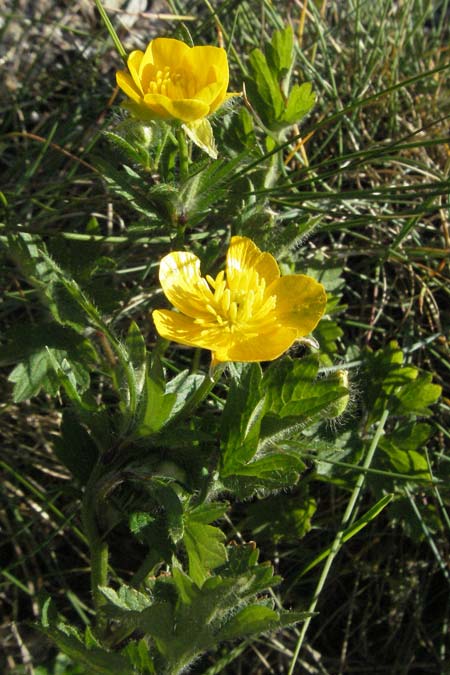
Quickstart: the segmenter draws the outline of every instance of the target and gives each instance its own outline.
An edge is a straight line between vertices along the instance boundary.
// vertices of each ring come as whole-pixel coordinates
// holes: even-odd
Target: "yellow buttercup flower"
[[[202,46],[190,47],[181,41],[169,38],[157,38],[149,43],[145,52],[138,50],[131,52],[127,60],[128,72],[123,70],[116,73],[117,84],[130,99],[126,105],[137,117],[145,121],[157,119],[167,121],[176,120],[189,124],[203,119],[216,111],[227,97],[229,74],[227,55],[224,49],[213,46]]]
[[[311,277],[299,274],[281,276],[277,262],[271,254],[262,251],[247,237],[235,236],[231,240],[226,259],[226,268],[217,275],[215,279],[208,275],[204,279],[200,272],[200,260],[193,253],[181,251],[169,253],[160,262],[159,279],[165,295],[178,311],[164,310],[154,310],[153,317],[157,331],[163,337],[181,344],[211,350],[214,363],[230,361],[255,362],[275,359],[288,349],[297,339],[305,336],[313,330],[322,316],[326,305],[326,294],[323,286]]]

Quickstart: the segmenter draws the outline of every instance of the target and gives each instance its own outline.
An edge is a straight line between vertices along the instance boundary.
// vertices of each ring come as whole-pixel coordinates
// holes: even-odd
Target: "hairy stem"
[[[95,610],[97,615],[97,629],[101,637],[105,630],[106,623],[101,611],[102,605],[106,602],[99,588],[106,585],[108,580],[108,563],[109,555],[108,544],[102,537],[98,525],[96,511],[96,496],[97,480],[100,467],[96,467],[93,471],[86,487],[82,503],[82,516],[85,533],[87,537],[90,551],[91,573],[91,588]]]
[[[189,160],[188,149],[185,132],[181,126],[178,126],[176,130],[176,136],[178,144],[180,177],[180,182],[184,182],[189,176]]]

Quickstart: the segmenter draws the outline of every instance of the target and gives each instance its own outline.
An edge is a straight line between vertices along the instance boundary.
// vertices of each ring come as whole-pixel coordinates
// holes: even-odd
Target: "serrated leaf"
[[[285,106],[279,83],[271,70],[263,53],[258,48],[251,52],[249,59],[250,66],[252,70],[253,78],[246,81],[247,92],[251,103],[266,126],[270,128],[277,119],[281,117]]]
[[[243,166],[247,157],[241,155],[231,159],[219,160],[207,164],[190,177],[183,185],[178,195],[178,209],[186,219],[191,228],[200,222],[218,206],[223,206],[229,196],[230,190],[230,184],[237,170]],[[203,260],[207,262],[206,250],[202,246],[201,255]]]
[[[114,192],[126,200],[127,205],[133,208],[139,213],[147,217],[153,213],[161,217],[167,222],[172,223],[174,220],[174,204],[176,197],[176,192],[167,185],[157,186],[149,190],[144,190],[144,187],[147,183],[136,172],[132,172],[129,168],[124,166],[121,170],[114,168],[114,163],[97,156],[95,162],[99,169],[102,176]]]
[[[153,604],[153,598],[150,594],[145,594],[130,586],[122,585],[117,591],[109,587],[98,587],[102,594],[111,604],[120,609],[137,612],[141,612]]]
[[[290,484],[295,481],[300,473],[305,467],[303,461],[297,456],[293,454],[282,454],[272,453],[260,459],[258,459],[236,469],[235,475],[250,476],[262,479],[270,483],[274,483],[280,487],[286,484]]]
[[[272,629],[278,625],[279,621],[279,613],[268,607],[263,605],[250,605],[241,610],[229,621],[225,625],[218,635],[218,640],[227,640],[245,637],[245,636],[260,633]]]
[[[336,353],[338,350],[338,346],[337,342],[343,335],[343,331],[335,321],[328,319],[322,319],[319,323],[314,332],[314,335],[319,343],[321,351],[331,355]]]
[[[208,524],[223,517],[229,506],[227,502],[206,502],[189,511],[189,519],[193,522]]]
[[[185,525],[183,517],[184,514],[183,505],[178,495],[171,485],[168,485],[160,480],[160,485],[154,494],[159,503],[164,507],[166,517],[168,533],[171,540],[175,543],[181,540],[184,534]]]
[[[225,407],[222,416],[222,426],[221,437],[223,449],[221,475],[225,476],[233,474],[237,468],[250,460],[256,452],[260,426],[265,410],[265,398],[260,389],[262,374],[259,364],[248,364],[234,365],[235,371],[235,376],[229,390]]]
[[[437,402],[442,392],[442,386],[432,383],[432,375],[429,373],[422,373],[412,382],[410,382],[396,395],[399,405],[395,412],[402,412],[424,416],[429,416],[433,413],[427,408]]]
[[[315,101],[315,94],[312,90],[312,85],[309,83],[304,83],[300,85],[294,84],[290,92],[285,109],[281,118],[282,121],[289,125],[292,124],[297,123],[313,108]]]
[[[416,367],[409,365],[403,365],[404,356],[397,343],[393,341],[384,348],[374,353],[366,352],[366,385],[364,392],[370,422],[376,421],[384,409],[388,408],[392,415],[416,415],[427,416],[431,414],[428,407],[437,401],[441,393],[441,387],[432,383],[432,378],[431,374],[420,372]]]
[[[247,507],[247,515],[241,528],[252,532],[260,538],[263,537],[267,540],[277,542],[295,542],[304,537],[311,528],[311,521],[316,509],[316,500],[308,494],[307,490],[303,489],[299,494],[289,495],[283,494],[256,501]]]
[[[185,521],[185,529],[183,539],[189,561],[189,575],[197,585],[198,587],[202,586],[205,580],[212,570],[221,565],[227,560],[227,554],[226,549],[223,543],[225,536],[219,528],[192,520],[188,517]]]
[[[25,360],[17,365],[10,374],[8,379],[15,384],[13,391],[13,398],[16,403],[37,395],[41,389],[54,396],[58,391],[61,384],[54,367],[55,363],[65,363],[71,374],[76,388],[81,394],[89,387],[90,379],[88,370],[81,364],[74,362],[70,363],[66,358],[67,352],[43,346],[43,348],[33,353]]]
[[[431,479],[429,471],[427,459],[423,450],[431,434],[431,427],[427,424],[414,422],[407,425],[403,426],[384,436],[380,440],[379,445],[389,459],[388,468],[397,472],[416,478]]]
[[[348,396],[347,388],[339,385],[339,382],[332,378],[317,378],[319,364],[315,355],[294,361],[287,357],[270,367],[265,373],[262,385],[267,397],[267,413],[261,425],[261,431],[260,450],[267,445],[296,435],[306,423],[311,423],[325,413],[330,405]]]
[[[293,51],[294,43],[292,26],[288,25],[285,28],[274,31],[271,42],[265,46],[265,50],[268,63],[275,75],[280,80],[286,76],[293,64],[294,55]]]
[[[225,567],[219,570],[222,576],[237,576],[246,572],[257,565],[259,555],[259,551],[256,547],[256,543],[252,542],[251,543],[236,545],[235,544],[227,546],[228,561]]]

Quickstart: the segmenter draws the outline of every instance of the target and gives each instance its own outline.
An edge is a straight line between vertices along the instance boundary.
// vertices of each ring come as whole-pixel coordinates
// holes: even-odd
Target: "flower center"
[[[225,277],[225,272],[221,270],[214,280],[209,274],[205,277],[213,292],[207,305],[207,309],[213,316],[213,321],[217,327],[225,328],[232,333],[237,332],[244,332],[248,337],[259,334],[263,326],[272,322],[273,318],[270,314],[276,303],[276,299],[273,295],[267,297],[265,281],[254,271],[241,278],[238,288],[230,288]]]
[[[166,96],[172,100],[189,97],[190,92],[189,90],[193,88],[194,83],[185,78],[181,71],[173,70],[168,66],[165,67],[156,71],[148,84],[148,92],[152,94],[158,94]]]

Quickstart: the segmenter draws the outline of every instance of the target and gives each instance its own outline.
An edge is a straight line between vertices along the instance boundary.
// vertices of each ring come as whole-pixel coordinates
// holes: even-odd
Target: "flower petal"
[[[262,252],[248,237],[233,236],[227,253],[226,268],[227,281],[231,290],[237,290],[243,287],[246,280],[251,281],[254,271],[258,272],[259,277],[265,280],[267,286],[280,277],[280,273],[278,265],[272,255],[266,252]]]
[[[200,260],[193,253],[180,251],[170,253],[161,260],[159,271],[159,279],[164,293],[169,301],[179,310],[190,317],[197,318],[211,319],[211,315],[206,306],[212,302],[212,293],[205,279],[200,276]]]
[[[157,332],[164,338],[187,346],[198,347],[211,350],[213,345],[210,337],[201,325],[196,323],[194,319],[173,311],[167,310],[155,310],[152,314]]]
[[[196,347],[212,351],[217,350],[222,354],[226,353],[226,349],[230,342],[230,335],[227,330],[216,327],[207,328],[203,323],[199,323],[194,319],[177,312],[168,310],[155,310],[152,314],[156,329],[159,335],[166,339],[188,346]],[[218,360],[231,360],[227,358]]]
[[[146,94],[144,98],[145,104],[154,111],[163,119],[177,119],[187,123],[203,118],[208,114],[209,106],[202,101],[194,99],[189,99],[171,100],[166,96],[159,94]],[[156,111],[163,111],[164,117]]]
[[[232,334],[228,346],[221,347],[217,344],[214,352],[214,361],[229,361],[252,362],[267,361],[275,359],[281,355],[293,344],[297,337],[297,332],[294,328],[276,327],[270,331],[262,333],[259,335],[246,339],[244,335],[238,336]]]
[[[207,104],[209,109],[209,113],[213,112],[212,107],[216,102],[219,97],[221,102],[213,108],[216,109],[224,99],[226,90],[220,82],[214,82],[207,85],[195,93],[195,98],[203,101]]]
[[[327,300],[324,287],[311,277],[304,275],[287,275],[280,278],[271,289],[277,300],[275,311],[278,322],[289,329],[297,329],[297,337],[305,336],[315,328],[324,312]]]
[[[116,71],[116,80],[117,84],[127,96],[131,99],[136,103],[142,102],[142,96],[139,89],[138,89],[131,76],[127,71]]]
[[[180,67],[183,61],[192,50],[189,46],[179,40],[171,38],[155,38],[147,47],[142,64],[142,69],[148,63],[153,63],[159,70],[167,66],[171,69]]]
[[[194,73],[200,83],[204,86],[216,81],[223,82],[228,88],[229,74],[228,61],[226,51],[221,47],[209,46],[196,46],[189,49],[189,52],[184,55],[184,68]]]
[[[208,82],[212,83],[216,83],[220,85],[210,105],[210,113],[212,113],[221,106],[225,99],[229,82],[228,63],[226,63],[226,70],[221,66],[213,64],[210,68],[207,79]]]
[[[141,80],[139,72],[140,70],[140,65],[142,61],[144,54],[141,50],[135,50],[130,53],[127,60],[127,66],[129,70],[136,87],[140,92],[142,97],[144,92],[143,92]]]

